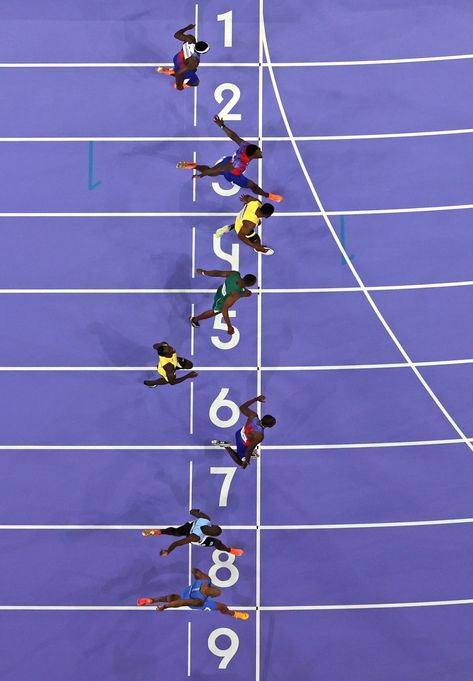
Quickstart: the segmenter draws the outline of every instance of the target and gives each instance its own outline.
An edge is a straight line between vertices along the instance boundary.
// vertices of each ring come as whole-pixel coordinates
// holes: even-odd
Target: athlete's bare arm
[[[250,203],[254,201],[258,201],[259,200],[255,197],[248,194],[243,194],[245,195],[240,195],[240,197],[239,198],[242,203],[246,204]]]
[[[253,418],[257,417],[257,413],[249,408],[250,406],[256,402],[263,402],[267,399],[264,395],[260,395],[242,404],[239,408],[241,413],[249,419],[253,419]]]
[[[211,579],[209,575],[205,573],[204,574],[201,570],[197,568],[193,568],[191,572],[193,576],[197,579],[202,580],[210,580]]]
[[[240,145],[244,140],[241,138],[233,131],[227,127],[223,119],[222,120],[217,114],[213,119],[216,124],[223,130],[228,137],[238,145]]]
[[[197,535],[191,533],[190,535],[174,542],[166,549],[161,550],[160,553],[161,556],[168,556],[172,551],[178,547],[197,541],[198,539]]]
[[[231,275],[232,274],[237,274],[237,272],[233,271],[208,270],[200,269],[202,268],[197,268],[196,270],[197,274],[198,274],[211,277],[226,277]]]
[[[195,24],[190,24],[185,27],[177,31],[174,35],[175,39],[182,41],[180,42],[195,43],[196,41],[196,37],[190,34],[186,34],[186,31],[190,30],[195,28]]]
[[[204,600],[196,598],[190,599],[185,599],[179,598],[159,606],[157,608],[158,611],[163,611],[170,608],[178,608],[186,606],[194,606],[198,607],[204,605]]]
[[[166,374],[169,384],[173,385],[181,383],[186,380],[194,378],[198,376],[197,372],[193,371],[190,372],[181,377],[177,378],[176,375],[174,366],[170,363],[164,365],[163,368]]]
[[[197,518],[201,518],[205,519],[210,520],[210,516],[209,516],[198,509],[191,509],[190,512],[191,515]]]

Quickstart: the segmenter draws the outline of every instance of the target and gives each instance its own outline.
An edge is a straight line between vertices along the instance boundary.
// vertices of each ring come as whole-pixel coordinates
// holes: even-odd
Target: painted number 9
[[[226,669],[228,665],[238,650],[239,646],[239,637],[233,630],[222,627],[211,632],[208,639],[208,647],[211,653],[217,657],[221,658],[218,668],[221,669]],[[217,639],[223,636],[227,637],[231,644],[226,648],[219,648],[217,645]]]

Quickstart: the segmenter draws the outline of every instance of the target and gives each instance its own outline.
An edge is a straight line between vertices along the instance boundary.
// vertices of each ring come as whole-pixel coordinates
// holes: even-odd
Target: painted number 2
[[[228,628],[221,627],[211,632],[208,639],[208,647],[211,653],[217,657],[221,658],[218,668],[221,669],[226,669],[238,650],[239,646],[239,638],[235,631]],[[229,639],[230,643],[227,648],[221,648],[217,646],[217,640],[221,637],[225,637]]]
[[[224,22],[224,47],[232,47],[233,45],[232,39],[233,35],[233,25],[232,21],[233,17],[233,13],[231,9],[230,11],[217,15],[217,21]]]
[[[228,91],[232,94],[230,98],[219,112],[218,116],[225,120],[241,120],[242,118],[241,114],[237,113],[231,113],[234,108],[240,100],[241,94],[240,88],[236,85],[232,83],[222,83],[215,88],[214,97],[218,104],[222,104],[225,98],[223,93]]]

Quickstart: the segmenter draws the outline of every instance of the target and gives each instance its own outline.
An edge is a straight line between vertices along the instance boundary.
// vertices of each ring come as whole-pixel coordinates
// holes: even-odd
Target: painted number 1
[[[224,47],[232,47],[233,43],[232,42],[233,29],[232,20],[232,16],[233,12],[231,10],[225,13],[217,15],[217,19],[219,22],[222,21],[224,22]]]

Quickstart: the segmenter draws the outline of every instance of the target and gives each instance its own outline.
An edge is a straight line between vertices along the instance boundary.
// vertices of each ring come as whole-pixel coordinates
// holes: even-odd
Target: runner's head
[[[276,423],[276,418],[271,415],[266,415],[262,417],[261,422],[264,428],[269,428],[273,427]]]
[[[254,144],[248,144],[245,150],[246,155],[251,159],[258,159],[263,157],[262,152],[260,148],[256,145]]]
[[[247,287],[253,286],[256,283],[257,279],[255,275],[251,274],[246,274],[242,279],[243,284]]]
[[[268,203],[264,203],[256,212],[257,216],[260,217],[267,218],[271,216],[274,212],[274,208],[273,205]]]
[[[201,528],[202,532],[207,535],[212,537],[216,537],[220,535],[222,531],[221,527],[216,525],[206,525]]]
[[[197,41],[195,44],[195,52],[200,53],[198,54],[203,54],[209,51],[209,44],[203,41]]]
[[[161,344],[158,349],[158,354],[159,356],[168,357],[172,357],[175,351],[169,344],[165,343]]]

